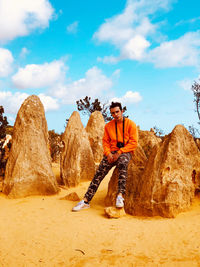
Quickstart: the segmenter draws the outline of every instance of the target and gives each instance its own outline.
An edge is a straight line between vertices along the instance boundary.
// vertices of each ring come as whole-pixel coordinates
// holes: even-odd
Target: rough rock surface
[[[64,133],[62,137],[62,140],[64,144],[63,150],[61,153],[61,159],[60,168],[61,178],[64,184],[69,187],[76,186],[80,183],[81,180],[90,180],[94,177],[95,168],[94,159],[91,147],[89,142],[88,135],[81,121],[79,113],[76,111],[74,111],[71,116],[68,123]]]
[[[17,116],[13,131],[12,145],[6,168],[5,177],[3,185],[3,192],[13,198],[23,197],[31,195],[46,195],[58,193],[58,188],[56,180],[51,167],[51,160],[48,145],[48,132],[47,123],[45,117],[44,108],[38,96],[32,95],[25,100],[20,109]]]
[[[96,111],[92,113],[89,119],[87,124],[86,129],[92,150],[93,151],[94,159],[95,162],[99,162],[101,161],[103,157],[103,153],[102,138],[103,138],[105,122],[101,112],[100,111]]]
[[[12,145],[12,136],[8,134],[6,134],[5,138],[1,139],[0,142],[0,164],[1,162],[0,167],[1,165],[0,170],[0,179],[4,179],[5,173],[6,164],[9,157],[10,150]]]
[[[126,215],[124,209],[125,208],[118,209],[120,208],[112,207],[107,207],[104,209],[105,215],[109,218],[120,218]]]
[[[129,201],[132,201],[132,198],[130,198],[130,194],[136,194],[136,189],[138,184],[140,180],[141,173],[143,172],[145,165],[147,161],[147,158],[141,146],[140,147],[139,143],[129,163],[128,170],[127,184],[126,187],[127,188],[126,193],[125,204],[126,206],[126,199],[129,199]],[[109,183],[108,187],[108,191],[105,200],[105,204],[106,206],[110,206],[115,205],[116,197],[117,197],[118,183],[118,170],[116,167],[115,169]]]
[[[75,192],[73,192],[59,199],[61,200],[65,200],[76,201],[80,201],[80,199],[77,193]]]
[[[172,133],[165,137],[162,143],[155,146],[147,163],[144,171],[140,177],[140,181],[137,187],[137,192],[133,191],[132,188],[128,188],[131,192],[128,199],[126,199],[126,212],[135,215],[143,215],[148,216],[159,215],[165,217],[175,217],[180,212],[185,210],[190,207],[193,196],[194,198],[195,187],[198,187],[200,179],[200,153],[190,133],[181,125],[177,125],[172,132]]]
[[[200,151],[200,139],[198,138],[197,137],[196,141],[195,141],[198,148]]]
[[[148,158],[151,153],[153,147],[162,141],[162,139],[156,136],[153,130],[149,131],[144,131],[140,130],[138,131],[139,135],[139,142]]]

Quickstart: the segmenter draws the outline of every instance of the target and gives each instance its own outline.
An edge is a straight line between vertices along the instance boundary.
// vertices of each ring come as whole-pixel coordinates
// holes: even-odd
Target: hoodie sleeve
[[[108,132],[107,125],[106,125],[104,129],[103,144],[104,155],[108,156],[110,154],[111,150],[110,143],[111,139]]]
[[[127,128],[129,128],[125,130],[128,131],[129,138],[127,142],[123,148],[119,148],[121,149],[117,152],[120,154],[129,152],[133,152],[136,148],[138,143],[138,132],[136,124],[132,121],[130,119],[129,124]]]

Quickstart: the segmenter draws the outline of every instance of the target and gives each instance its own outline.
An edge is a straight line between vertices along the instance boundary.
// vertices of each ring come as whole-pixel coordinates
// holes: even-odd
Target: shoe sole
[[[91,207],[86,207],[82,208],[78,210],[74,210],[72,209],[73,212],[77,212],[85,209],[89,209]]]
[[[124,205],[122,206],[116,206],[116,208],[120,209],[124,207]]]

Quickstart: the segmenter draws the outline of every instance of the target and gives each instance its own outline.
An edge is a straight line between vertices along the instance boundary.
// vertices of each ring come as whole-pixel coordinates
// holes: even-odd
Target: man
[[[138,140],[137,128],[134,122],[127,118],[123,117],[123,112],[122,108],[121,103],[116,102],[112,102],[110,106],[110,110],[113,120],[106,124],[104,131],[103,142],[104,156],[94,177],[90,184],[88,189],[83,199],[74,207],[73,207],[72,211],[79,211],[90,207],[90,203],[99,186],[101,182],[112,167],[115,166],[119,169],[118,185],[118,192],[116,200],[116,208],[124,208],[124,198],[126,186],[127,172],[128,164],[131,158],[132,153],[136,149]]]

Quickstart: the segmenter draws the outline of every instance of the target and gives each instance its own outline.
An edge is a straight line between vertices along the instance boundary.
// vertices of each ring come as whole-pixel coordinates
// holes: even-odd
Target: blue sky
[[[99,1],[89,0],[20,0],[0,0],[0,105],[3,105],[9,123],[13,125],[18,111],[24,100],[30,95],[35,94],[39,96],[44,105],[49,130],[54,129],[59,133],[64,131],[65,121],[76,108],[75,101],[89,95],[93,99],[98,98],[103,102],[114,100],[120,101],[127,106],[127,114],[132,119],[144,130],[148,130],[154,126],[161,128],[167,135],[177,124],[192,125],[198,128],[197,115],[194,111],[193,95],[190,89],[194,81],[200,79],[200,0],[103,0]],[[87,123],[87,117],[82,116],[83,124]]]

